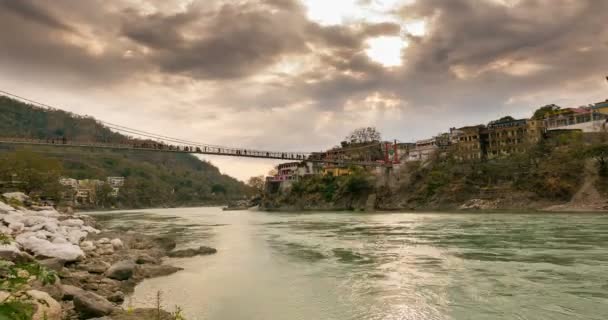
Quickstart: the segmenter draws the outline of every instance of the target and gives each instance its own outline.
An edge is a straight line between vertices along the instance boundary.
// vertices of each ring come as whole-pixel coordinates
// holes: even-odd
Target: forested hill
[[[154,207],[217,204],[250,195],[251,189],[241,182],[229,176],[221,174],[218,168],[189,154],[161,153],[145,151],[100,150],[53,147],[19,147],[0,145],[0,181],[7,181],[20,170],[25,170],[23,163],[39,168],[40,174],[48,178],[51,186],[44,190],[35,190],[37,184],[41,189],[48,184],[36,182],[31,185],[24,185],[28,192],[41,192],[52,196],[57,193],[52,180],[61,176],[79,179],[95,179],[104,180],[109,176],[124,176],[126,180],[118,198],[111,203],[102,203],[98,205],[134,208],[139,207]],[[0,96],[0,136],[47,139],[65,137],[71,140],[106,142],[123,142],[131,138],[112,131],[93,118],[79,116],[65,111],[44,109],[2,96]],[[35,172],[36,168],[28,169]],[[19,177],[22,181],[27,178]]]

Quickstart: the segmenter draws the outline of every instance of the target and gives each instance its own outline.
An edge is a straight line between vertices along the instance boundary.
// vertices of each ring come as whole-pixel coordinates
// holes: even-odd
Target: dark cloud
[[[9,11],[27,21],[40,24],[53,29],[61,29],[59,30],[74,32],[72,27],[56,18],[52,13],[28,0],[17,1],[9,0],[0,0],[0,11]]]
[[[297,0],[195,1],[183,9],[161,0],[141,1],[158,10],[149,10],[148,6],[135,7],[134,2],[90,0],[86,2],[59,0],[53,2],[0,0],[0,65],[6,73],[25,78],[61,80],[66,77],[70,83],[122,85],[127,81],[155,81],[155,85],[171,86],[175,77],[195,83],[213,83],[214,94],[204,98],[206,104],[236,108],[277,108],[298,103],[308,103],[319,109],[340,112],[347,103],[364,103],[366,97],[377,93],[397,99],[410,108],[462,112],[491,113],[505,106],[510,99],[537,91],[556,89],[566,84],[601,76],[608,67],[607,24],[608,0],[519,0],[507,6],[492,0],[419,0],[404,6],[395,14],[405,22],[418,19],[427,20],[427,34],[421,37],[408,37],[409,45],[403,52],[403,66],[386,69],[365,55],[366,39],[384,35],[400,35],[401,25],[393,22],[375,23],[354,22],[344,25],[325,26],[309,20],[304,5]],[[311,61],[304,71],[276,73],[261,82],[248,81],[264,74],[279,62],[289,58]],[[370,0],[360,0],[361,4],[370,4]]]

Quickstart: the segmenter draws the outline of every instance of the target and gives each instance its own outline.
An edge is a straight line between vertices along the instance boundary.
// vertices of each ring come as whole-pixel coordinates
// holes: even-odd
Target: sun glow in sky
[[[402,49],[407,47],[407,43],[403,41],[400,37],[392,36],[384,36],[373,38],[367,41],[369,47],[366,51],[367,55],[374,61],[379,63],[386,67],[400,66],[402,63]]]
[[[0,89],[81,114],[146,131],[210,144],[284,151],[322,151],[340,141],[351,129],[376,125],[385,138],[411,142],[433,136],[451,126],[462,126],[486,122],[500,116],[527,117],[534,107],[553,103],[568,107],[606,100],[605,80],[596,70],[608,70],[608,46],[597,39],[608,39],[608,26],[605,22],[608,0],[174,0],[52,1],[0,1]],[[237,158],[203,157],[220,167],[221,171],[243,180],[255,175],[266,174],[277,162]],[[550,9],[537,3],[551,3]],[[20,30],[20,37],[15,37],[13,30]]]

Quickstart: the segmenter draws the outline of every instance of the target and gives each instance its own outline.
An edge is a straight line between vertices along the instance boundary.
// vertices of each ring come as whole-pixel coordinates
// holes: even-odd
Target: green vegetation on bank
[[[164,153],[160,152],[50,147],[28,147],[0,146],[0,181],[4,182],[17,180],[19,184],[11,185],[11,188],[58,202],[63,187],[59,185],[58,178],[62,176],[78,179],[95,179],[104,180],[109,176],[122,176],[126,178],[118,198],[109,197],[110,190],[102,188],[98,191],[95,207],[114,207],[127,208],[199,205],[224,203],[232,199],[240,199],[251,194],[252,189],[236,179],[220,173],[218,168],[189,154]],[[64,111],[43,109],[0,96],[0,136],[46,139],[59,139],[63,137],[72,140],[116,143],[130,141],[128,137],[115,133],[92,118],[78,116]]]
[[[351,175],[338,177],[317,175],[303,178],[284,191],[266,195],[265,203],[268,208],[299,209],[352,209],[363,208],[370,194],[377,194],[375,206],[379,209],[456,209],[471,200],[480,199],[495,202],[496,208],[514,208],[529,209],[542,208],[571,201],[587,181],[593,181],[593,188],[599,192],[599,197],[608,197],[608,135],[604,133],[590,134],[574,131],[567,131],[551,134],[537,144],[531,144],[521,152],[490,160],[476,160],[462,161],[455,147],[424,162],[407,162],[392,174],[390,184],[377,179],[383,179],[383,175],[357,168]]]
[[[305,209],[314,207],[329,209],[335,208],[352,209],[359,208],[363,206],[368,195],[374,191],[374,177],[364,170],[357,167],[352,167],[350,175],[343,176],[323,175],[314,175],[293,183],[292,187],[286,192],[280,193],[275,197],[267,195],[265,206],[270,208],[284,206],[291,206],[295,208]]]

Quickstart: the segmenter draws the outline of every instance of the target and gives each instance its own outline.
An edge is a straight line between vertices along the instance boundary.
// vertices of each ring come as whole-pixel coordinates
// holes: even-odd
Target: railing
[[[386,166],[386,164],[377,162],[365,161],[353,161],[338,159],[328,159],[323,157],[321,153],[309,154],[311,153],[283,152],[275,152],[247,149],[231,148],[218,146],[202,145],[171,145],[162,143],[146,142],[118,143],[108,143],[77,141],[72,141],[65,139],[39,139],[6,137],[0,137],[0,144],[14,144],[65,147],[88,148],[111,149],[163,152],[185,153],[240,157],[272,159],[324,163],[343,165],[376,166]]]

